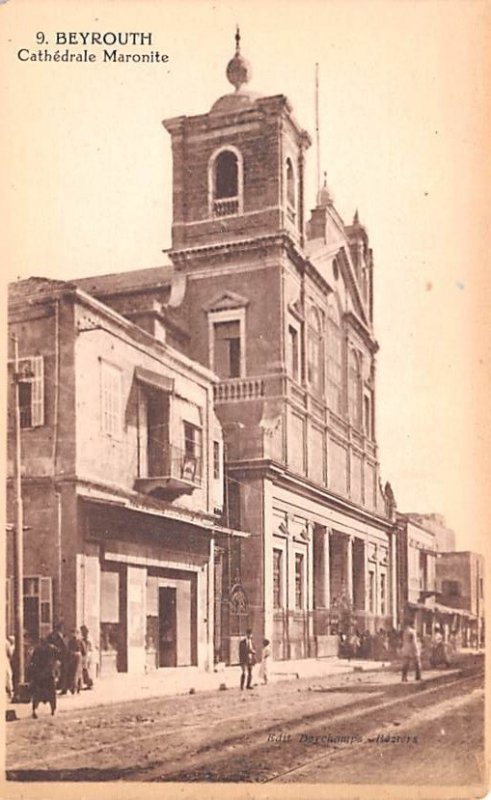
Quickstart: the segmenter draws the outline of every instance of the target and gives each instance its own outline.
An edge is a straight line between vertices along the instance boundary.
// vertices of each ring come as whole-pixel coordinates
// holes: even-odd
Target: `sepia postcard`
[[[2,320],[5,539],[2,552],[5,652],[2,798],[274,798],[481,798],[489,791],[485,698],[491,469],[489,276],[491,51],[489,2],[385,0],[83,0],[0,0],[0,153],[3,181]]]

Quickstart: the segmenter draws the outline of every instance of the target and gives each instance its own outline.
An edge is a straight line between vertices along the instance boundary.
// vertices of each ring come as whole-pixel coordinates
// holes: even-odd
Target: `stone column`
[[[347,546],[346,569],[347,574],[346,577],[346,585],[347,595],[352,604],[353,602],[353,545],[354,537],[350,535],[347,538]]]
[[[377,543],[375,546],[375,572],[374,579],[375,583],[374,602],[374,612],[375,616],[380,616],[380,582],[379,553],[379,547]]]
[[[393,620],[393,626],[397,629],[399,621],[398,619],[397,596],[397,567],[396,534],[394,531],[391,535],[391,547],[390,551],[391,563],[391,612]]]
[[[314,586],[314,606],[316,609],[323,608],[329,608],[330,604],[330,564],[329,541],[329,530],[320,525],[316,524],[314,527],[313,542],[313,564]]]
[[[330,580],[330,538],[331,534],[329,529],[326,527],[324,537],[324,598],[325,608],[331,608]]]

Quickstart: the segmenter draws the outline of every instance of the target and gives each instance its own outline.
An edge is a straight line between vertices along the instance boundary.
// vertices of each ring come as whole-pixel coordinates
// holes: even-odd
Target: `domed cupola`
[[[241,37],[238,25],[235,36],[236,46],[235,54],[228,63],[226,70],[226,76],[229,82],[235,87],[235,91],[219,98],[212,107],[211,112],[228,112],[237,110],[241,110],[249,106],[252,106],[254,102],[260,95],[247,89],[246,86],[250,81],[252,76],[252,68],[250,62],[242,56],[240,49],[240,41]]]
[[[324,181],[323,186],[319,190],[317,194],[317,207],[326,207],[334,204],[334,198],[327,185],[327,174],[328,173],[324,172]]]

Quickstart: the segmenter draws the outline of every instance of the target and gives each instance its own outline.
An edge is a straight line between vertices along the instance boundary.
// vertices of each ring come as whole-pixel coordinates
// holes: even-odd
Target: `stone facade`
[[[164,126],[171,136],[174,164],[174,212],[171,257],[174,269],[169,305],[188,335],[187,353],[219,374],[220,381],[215,391],[215,408],[224,429],[228,493],[233,500],[235,523],[252,534],[242,547],[240,578],[247,599],[248,617],[258,643],[265,637],[272,641],[275,658],[301,657],[329,652],[331,636],[349,626],[373,629],[395,622],[395,544],[391,505],[380,489],[375,420],[376,342],[373,329],[373,260],[367,233],[357,214],[351,225],[345,225],[336,210],[326,185],[320,192],[309,220],[305,220],[304,167],[310,136],[298,125],[285,96],[261,97],[250,94],[242,83],[234,93],[221,97],[207,114],[165,120]]]
[[[20,355],[20,388],[23,504],[26,529],[24,533],[24,625],[31,642],[48,633],[54,622],[62,620],[67,631],[86,623],[98,652],[101,672],[120,671],[141,672],[161,666],[196,666],[209,669],[214,661],[215,547],[227,549],[232,532],[220,526],[223,503],[223,448],[221,427],[213,409],[213,374],[74,285],[31,278],[11,286],[9,298],[9,332],[18,336]],[[10,537],[7,550],[7,628],[12,629],[12,553]],[[11,424],[8,439],[8,475],[12,474],[14,439]],[[8,519],[14,519],[13,485],[8,477]],[[13,411],[13,365],[10,361],[9,413]]]

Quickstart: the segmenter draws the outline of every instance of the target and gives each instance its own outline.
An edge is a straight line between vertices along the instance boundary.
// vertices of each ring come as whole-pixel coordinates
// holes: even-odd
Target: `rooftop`
[[[90,294],[99,296],[130,292],[135,290],[156,289],[170,288],[173,268],[171,264],[162,266],[89,277],[74,280],[73,284]]]

